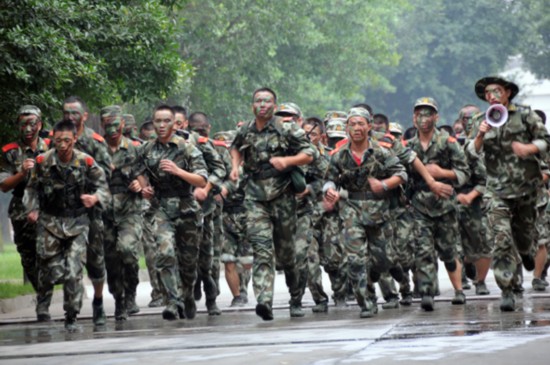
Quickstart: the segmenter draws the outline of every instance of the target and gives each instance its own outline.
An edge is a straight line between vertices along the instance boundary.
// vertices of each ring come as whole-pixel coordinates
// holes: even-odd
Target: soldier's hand
[[[512,149],[515,154],[519,157],[523,159],[529,157],[532,153],[533,152],[530,146],[526,144],[519,142],[516,141],[512,142]]]
[[[368,178],[369,184],[373,193],[378,194],[383,194],[384,192],[384,190],[382,182],[380,180],[370,177],[372,178]]]
[[[197,201],[201,202],[205,201],[208,195],[208,194],[204,188],[196,188],[193,193],[194,197]]]
[[[434,177],[434,179],[442,178],[442,168],[438,165],[434,163],[430,163],[425,165],[426,168],[432,177]]]
[[[466,206],[470,206],[472,202],[472,201],[468,195],[466,194],[458,194],[457,197],[458,202],[463,205]]]
[[[232,169],[229,176],[230,180],[235,182],[238,181],[239,175],[239,173],[238,169]]]
[[[145,199],[149,200],[152,199],[155,194],[155,191],[151,185],[147,186],[142,189],[141,190],[141,196]]]
[[[90,208],[94,206],[99,200],[97,196],[95,195],[86,194],[82,194],[80,197],[83,204],[86,208]]]
[[[482,137],[489,131],[490,131],[492,127],[488,124],[486,120],[483,120],[480,125],[479,128],[478,134]]]
[[[132,181],[128,187],[132,192],[137,193],[141,192],[142,188],[141,185],[137,179],[136,179]]]
[[[435,181],[429,186],[431,191],[438,197],[441,198],[446,199],[450,198],[453,194],[454,190],[452,186],[447,184],[442,183],[437,181]]]
[[[303,192],[296,194],[296,197],[299,198],[303,198],[309,194],[310,194],[310,191],[308,187],[306,187],[306,188]]]
[[[171,160],[164,159],[160,161],[160,168],[161,170],[170,174],[175,175],[178,173],[179,169],[179,167]]]
[[[229,193],[227,188],[226,187],[222,185],[221,188],[221,194],[220,192],[221,196],[224,196],[222,197],[226,198],[228,194]]]
[[[331,188],[327,190],[323,199],[330,203],[335,204],[339,201],[340,197],[340,194],[335,190]]]
[[[35,160],[33,159],[25,159],[22,165],[22,168],[23,172],[26,172],[34,168],[35,164]]]
[[[285,157],[272,157],[269,161],[270,163],[276,170],[281,171],[288,167],[288,165]]]
[[[36,223],[38,219],[39,211],[37,210],[33,210],[35,211],[31,211],[27,216],[27,220],[31,223]]]

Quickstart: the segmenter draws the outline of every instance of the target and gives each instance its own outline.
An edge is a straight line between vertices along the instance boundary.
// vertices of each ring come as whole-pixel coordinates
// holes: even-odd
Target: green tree
[[[375,111],[387,114],[391,120],[400,122],[405,126],[410,126],[412,122],[412,107],[415,99],[424,96],[434,96],[439,103],[443,123],[452,124],[460,107],[467,103],[480,103],[473,90],[475,82],[481,77],[497,73],[502,70],[509,56],[516,54],[523,33],[521,21],[517,15],[517,3],[505,0],[467,0],[463,1],[447,0],[411,0],[412,10],[401,17],[394,30],[399,41],[398,51],[402,57],[399,66],[388,68],[384,71],[390,80],[393,91],[366,89],[365,94],[367,101],[373,105]]]
[[[520,51],[531,71],[541,78],[550,78],[550,13],[548,10],[550,6],[550,1],[546,0],[515,0],[516,11],[515,14],[521,18],[522,29],[524,33],[520,45]]]
[[[188,0],[180,3],[179,14],[187,19],[180,27],[181,50],[184,57],[192,62],[195,72],[188,96],[179,98],[194,110],[201,110],[210,115],[215,128],[231,128],[238,119],[251,117],[250,100],[252,91],[261,86],[269,86],[279,94],[279,101],[296,101],[307,114],[315,113],[322,114],[328,108],[347,108],[349,100],[359,100],[361,88],[376,86],[383,89],[388,86],[388,81],[381,72],[384,66],[396,66],[399,57],[395,51],[395,40],[388,26],[398,19],[397,15],[405,8],[406,1],[313,0],[247,1],[230,0],[222,2],[210,0]]]
[[[47,120],[51,122],[58,118],[61,101],[68,95],[75,94],[84,98],[93,110],[103,105],[131,101],[159,99],[177,91],[190,76],[190,67],[179,56],[179,46],[174,37],[175,24],[166,14],[166,9],[160,1],[40,0],[2,0],[0,8],[0,81],[2,88],[0,103],[0,119],[4,125],[10,125],[20,104],[34,104],[41,108]],[[1,142],[13,137],[4,135]]]

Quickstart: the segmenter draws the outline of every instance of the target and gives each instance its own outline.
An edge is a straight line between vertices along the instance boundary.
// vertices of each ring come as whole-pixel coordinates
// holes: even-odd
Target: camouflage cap
[[[279,104],[277,111],[274,113],[278,116],[293,115],[300,117],[302,117],[302,113],[300,108],[296,104],[291,102],[286,102],[288,103],[283,103]]]
[[[328,121],[326,127],[326,133],[329,138],[345,138],[347,137],[345,129],[346,129],[346,119],[342,118],[333,118]]]
[[[415,102],[413,110],[414,110],[418,107],[423,106],[427,106],[432,107],[437,113],[438,111],[438,105],[435,99],[431,97],[424,97],[417,99]]]
[[[130,126],[137,125],[136,121],[133,115],[131,114],[123,114],[122,116],[125,121],[125,125],[128,126]]]
[[[228,131],[223,131],[217,132],[213,135],[213,139],[216,140],[223,142],[227,144],[231,144],[234,139],[236,135],[236,131],[234,130],[230,130]]]
[[[350,109],[347,114],[347,120],[348,120],[353,117],[357,116],[365,118],[369,123],[372,122],[372,117],[368,110],[364,108],[360,107],[356,107]]]
[[[486,101],[485,96],[485,90],[488,85],[493,84],[503,85],[506,89],[512,90],[510,95],[509,100],[512,100],[519,92],[519,87],[514,83],[503,78],[496,76],[489,76],[481,79],[476,82],[475,87],[475,93],[481,100]]]
[[[21,107],[20,106],[18,113],[18,115],[31,114],[35,115],[40,118],[41,116],[41,110],[37,107],[33,105],[25,105]]]
[[[324,121],[328,121],[332,119],[342,118],[345,119],[347,118],[347,113],[343,111],[328,111],[325,115]]]
[[[122,110],[120,106],[116,105],[110,105],[112,106],[107,106],[102,108],[100,111],[100,118],[102,119],[112,117],[118,117],[122,116]]]
[[[403,128],[399,123],[393,122],[391,122],[390,121],[388,130],[390,133],[401,134],[403,133]]]

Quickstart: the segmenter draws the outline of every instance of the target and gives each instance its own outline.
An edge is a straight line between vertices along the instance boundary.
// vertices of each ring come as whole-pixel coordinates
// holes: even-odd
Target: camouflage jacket
[[[142,175],[146,176],[154,189],[155,198],[151,202],[153,209],[163,209],[170,219],[174,219],[181,215],[180,204],[180,199],[186,199],[194,209],[200,210],[200,207],[192,197],[192,193],[193,187],[187,182],[174,175],[165,172],[160,169],[160,161],[164,159],[171,160],[180,168],[192,173],[200,175],[207,179],[208,177],[207,167],[202,154],[197,148],[183,138],[174,134],[165,145],[156,140],[145,143],[142,147],[140,151],[139,161],[136,170],[137,175]]]
[[[370,146],[359,165],[353,157],[349,142],[345,144],[332,152],[328,171],[325,177],[326,183],[324,188],[333,187],[344,189],[348,192],[348,204],[354,204],[353,201],[358,200],[368,200],[368,213],[372,222],[379,223],[386,221],[389,217],[389,203],[388,194],[377,195],[372,192],[368,178],[374,178],[381,180],[389,178],[393,176],[399,176],[406,182],[408,177],[405,168],[391,150],[381,147],[375,140],[370,140]]]
[[[319,157],[310,164],[299,167],[304,171],[305,178],[309,194],[302,198],[297,198],[297,214],[300,215],[312,213],[315,208],[315,204],[321,196],[324,179],[329,167],[329,157],[323,149],[323,151],[319,149]]]
[[[464,153],[460,145],[455,138],[451,137],[445,132],[441,131],[436,128],[431,140],[426,150],[424,150],[417,135],[409,141],[407,145],[413,150],[424,165],[432,164],[436,164],[445,169],[452,169],[458,178],[454,181],[442,180],[439,181],[458,187],[462,186],[469,178],[470,174]],[[437,217],[456,209],[456,195],[448,199],[439,199],[429,188],[421,176],[416,172],[412,170],[411,175],[413,187],[411,202],[412,206],[421,212],[431,217]]]
[[[542,179],[540,161],[546,154],[550,141],[550,136],[539,116],[528,107],[510,104],[508,108],[509,117],[505,124],[498,128],[492,128],[484,136],[482,150],[487,171],[487,192],[495,196],[508,199],[517,198],[534,193],[541,184]],[[513,152],[511,143],[515,141],[535,144],[541,152],[538,156],[530,156],[522,159]],[[476,129],[474,137],[477,133],[477,128],[486,116],[482,114],[477,116],[474,122]],[[469,150],[476,155],[474,144],[470,143]]]
[[[487,178],[486,168],[483,160],[477,154],[472,154],[470,150],[467,145],[474,142],[472,140],[468,140],[465,145],[463,149],[466,159],[470,173],[470,178],[466,181],[464,185],[456,189],[458,193],[468,193],[472,191],[472,190],[476,190],[483,195],[485,191],[486,182]]]
[[[10,143],[2,147],[2,151],[0,155],[0,185],[8,178],[14,175],[20,171],[24,160],[30,158],[34,159],[40,154],[46,152],[49,148],[50,140],[39,138],[35,152],[21,141]],[[12,191],[12,198],[10,202],[8,213],[11,220],[16,221],[26,221],[26,212],[22,202],[25,189],[31,174],[27,174],[27,177],[16,186]]]
[[[104,214],[112,221],[117,222],[131,215],[140,214],[142,210],[142,203],[141,194],[133,192],[128,188],[131,182],[137,177],[136,170],[139,157],[139,153],[140,147],[139,143],[123,136],[117,150],[115,151],[108,147],[108,152],[111,157],[113,169],[109,183],[109,188],[112,195],[112,203],[109,208],[105,210]]]
[[[286,191],[291,183],[290,176],[290,171],[284,172],[277,171],[268,161],[273,157],[292,156],[302,152],[315,158],[318,156],[318,151],[305,136],[305,131],[293,123],[283,123],[279,118],[272,118],[261,131],[257,131],[255,120],[250,121],[239,128],[231,147],[236,149],[240,152],[243,163],[244,173],[249,177],[245,189],[247,199],[259,201],[271,201]]]
[[[110,204],[110,195],[104,172],[90,155],[75,149],[72,160],[68,164],[61,163],[54,148],[36,157],[36,163],[25,191],[24,202],[27,212],[39,210],[38,224],[43,226],[54,235],[60,238],[69,238],[82,234],[89,224],[88,214],[90,209],[84,207],[80,197],[83,194],[95,194],[99,199],[98,205],[105,207]]]

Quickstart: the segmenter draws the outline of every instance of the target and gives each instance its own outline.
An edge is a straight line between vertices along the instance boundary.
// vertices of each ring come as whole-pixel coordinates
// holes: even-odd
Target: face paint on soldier
[[[433,108],[425,106],[427,107],[420,107],[415,110],[414,115],[414,119],[415,125],[420,131],[425,132],[429,132],[434,129],[438,119],[438,114]]]
[[[153,118],[153,124],[155,128],[155,131],[158,137],[161,142],[167,142],[171,136],[173,132],[175,126],[175,122],[174,115],[168,110],[161,110],[156,111]]]
[[[511,94],[511,90],[507,89],[503,86],[499,84],[491,84],[486,86],[485,91],[485,98],[487,102],[492,105],[497,104],[501,104],[508,107],[509,102],[509,98]]]
[[[114,142],[119,140],[123,133],[124,129],[124,120],[120,117],[113,117],[109,118],[102,119],[102,124],[105,131],[105,135],[107,139]]]
[[[41,128],[42,124],[38,117],[35,115],[27,115],[19,117],[19,126],[21,135],[25,143],[29,143],[36,139]]]
[[[254,114],[257,118],[264,119],[269,119],[272,117],[276,107],[273,96],[271,93],[264,91],[257,93],[254,98],[253,104],[253,108]]]
[[[473,119],[476,114],[480,112],[480,110],[476,107],[471,106],[473,107],[466,107],[462,109],[459,113],[461,122],[464,130],[467,135],[469,134],[473,127]]]
[[[89,113],[85,112],[82,106],[78,101],[73,103],[63,104],[63,118],[66,120],[71,120],[78,130],[80,129],[82,124],[86,121],[88,114]]]
[[[180,113],[175,113],[175,128],[180,130],[187,129],[188,127],[188,121],[184,114]]]
[[[367,122],[366,118],[359,116],[354,116],[349,118],[347,122],[347,131],[351,141],[359,143],[363,142],[364,140],[368,138],[368,133],[371,128],[371,124]]]
[[[54,142],[58,157],[63,162],[68,162],[72,158],[74,146],[76,142],[76,136],[73,132],[69,131],[56,131],[54,134]]]

